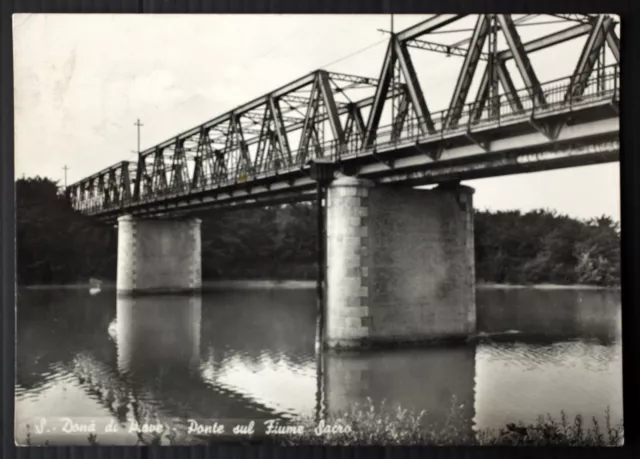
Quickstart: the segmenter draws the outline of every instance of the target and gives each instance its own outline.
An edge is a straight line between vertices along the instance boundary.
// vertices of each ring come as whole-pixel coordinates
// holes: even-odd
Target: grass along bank
[[[460,407],[453,404],[448,416],[444,423],[425,428],[426,412],[397,407],[393,410],[386,410],[383,403],[376,407],[370,400],[365,404],[355,405],[347,411],[331,416],[324,422],[324,426],[339,425],[348,428],[349,432],[318,436],[316,432],[317,424],[313,418],[301,418],[296,422],[305,426],[305,434],[282,437],[281,443],[290,445],[317,444],[342,445],[405,445],[410,444],[433,445],[479,445],[546,446],[556,445],[571,446],[619,446],[623,444],[624,432],[623,423],[613,424],[609,409],[605,413],[605,422],[603,426],[594,418],[587,420],[579,415],[570,420],[563,411],[558,420],[549,415],[539,417],[536,423],[526,424],[519,422],[510,423],[498,430],[486,429],[470,432],[462,427],[469,422],[462,418]]]

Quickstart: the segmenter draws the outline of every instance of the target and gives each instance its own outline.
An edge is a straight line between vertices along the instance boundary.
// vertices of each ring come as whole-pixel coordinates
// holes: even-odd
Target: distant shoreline
[[[548,290],[620,290],[622,286],[603,286],[583,284],[570,284],[566,285],[562,284],[550,284],[550,283],[526,285],[514,284],[486,283],[477,282],[476,288],[481,289],[525,289]]]
[[[316,286],[316,280],[297,280],[293,279],[283,280],[258,280],[248,279],[226,280],[209,280],[203,282],[203,289],[207,290],[226,289],[266,289],[270,288],[285,289],[310,289]],[[604,286],[577,284],[566,285],[560,284],[536,284],[528,285],[512,284],[490,283],[479,282],[475,285],[477,289],[498,289],[502,290],[511,289],[559,290],[620,290],[621,286]],[[18,288],[33,290],[66,289],[90,289],[90,284],[75,283],[73,284],[46,284],[18,285]],[[102,289],[109,290],[115,288],[115,282],[105,282],[102,283]]]

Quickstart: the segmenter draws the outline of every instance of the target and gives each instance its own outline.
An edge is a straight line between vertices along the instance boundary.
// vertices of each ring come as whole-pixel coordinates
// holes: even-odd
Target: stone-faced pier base
[[[328,188],[326,218],[327,249],[325,346],[332,348],[356,348],[379,344],[394,344],[470,337],[476,330],[473,213],[473,189],[465,186],[441,187],[430,190],[377,186],[366,180],[349,177],[337,178]]]
[[[150,294],[199,292],[202,286],[201,267],[201,239],[199,219],[145,219],[128,216],[121,216],[118,220],[117,289],[119,294]]]

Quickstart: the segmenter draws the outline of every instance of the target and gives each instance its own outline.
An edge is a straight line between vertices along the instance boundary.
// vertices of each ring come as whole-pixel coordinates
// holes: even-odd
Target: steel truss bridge
[[[391,34],[378,79],[318,70],[140,153],[136,162],[122,161],[65,188],[73,209],[108,222],[125,213],[136,215],[177,215],[202,209],[266,204],[315,199],[315,183],[310,176],[309,160],[322,158],[346,174],[370,178],[378,183],[420,185],[614,161],[619,160],[619,65],[620,41],[615,31],[616,19],[606,15],[552,15],[566,27],[525,43],[519,29],[544,15],[526,15],[516,18],[506,14],[475,15],[475,25],[467,38],[452,44],[432,41],[467,15],[436,15],[398,33]],[[448,109],[431,112],[423,94],[438,88],[422,88],[409,49],[416,48],[458,57],[463,60]],[[585,41],[572,74],[557,80],[540,82],[529,58],[535,52],[554,53],[554,47],[581,37]],[[518,89],[513,79],[516,72],[525,87]],[[480,79],[474,96],[471,91],[476,73]],[[607,48],[611,62],[606,63]],[[507,67],[515,63],[515,71]]]

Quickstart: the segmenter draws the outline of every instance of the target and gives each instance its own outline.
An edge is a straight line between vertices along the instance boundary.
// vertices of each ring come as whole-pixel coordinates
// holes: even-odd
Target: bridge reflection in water
[[[385,399],[390,408],[417,406],[429,413],[426,421],[435,422],[446,419],[455,396],[458,409],[462,407],[465,431],[470,432],[472,424],[475,351],[473,347],[438,348],[426,353],[420,350],[361,353],[327,353],[321,356],[324,373],[318,374],[313,344],[313,321],[307,320],[308,310],[292,301],[300,292],[282,292],[272,295],[257,292],[228,292],[219,294],[215,306],[208,309],[203,321],[201,298],[188,296],[117,298],[117,324],[118,366],[121,375],[130,375],[158,400],[166,400],[168,405],[187,401],[192,418],[262,418],[303,413],[311,416],[317,410],[332,413],[346,411],[357,402]],[[233,327],[203,328],[208,357],[200,364],[201,325],[230,323],[234,318],[237,324]],[[239,406],[243,400],[254,401],[263,406],[265,410],[247,411]],[[209,403],[211,391],[219,391],[230,398]],[[283,308],[271,303],[283,301],[291,307]],[[298,313],[290,316],[294,307]],[[175,417],[182,414],[172,410]]]
[[[112,418],[123,424],[159,419],[184,432],[187,419],[231,419],[238,420],[314,416],[318,410],[335,414],[370,399],[377,404],[384,399],[389,410],[399,406],[427,411],[425,425],[445,423],[455,397],[457,432],[468,433],[475,427],[500,427],[511,420],[534,420],[538,414],[566,409],[569,413],[600,414],[611,405],[613,417],[621,417],[621,383],[619,333],[619,294],[614,292],[578,291],[484,290],[478,292],[478,326],[487,338],[479,345],[350,353],[324,353],[320,373],[314,347],[314,290],[246,290],[206,294],[201,297],[175,296],[124,298],[107,291],[97,297],[79,294],[56,294],[53,298],[21,296],[24,312],[40,308],[43,320],[19,319],[18,369],[17,422],[38,416],[92,416],[103,428]],[[98,439],[102,444],[134,443],[142,438],[126,430]],[[86,434],[60,437],[52,434],[45,438],[54,443],[86,443]]]

